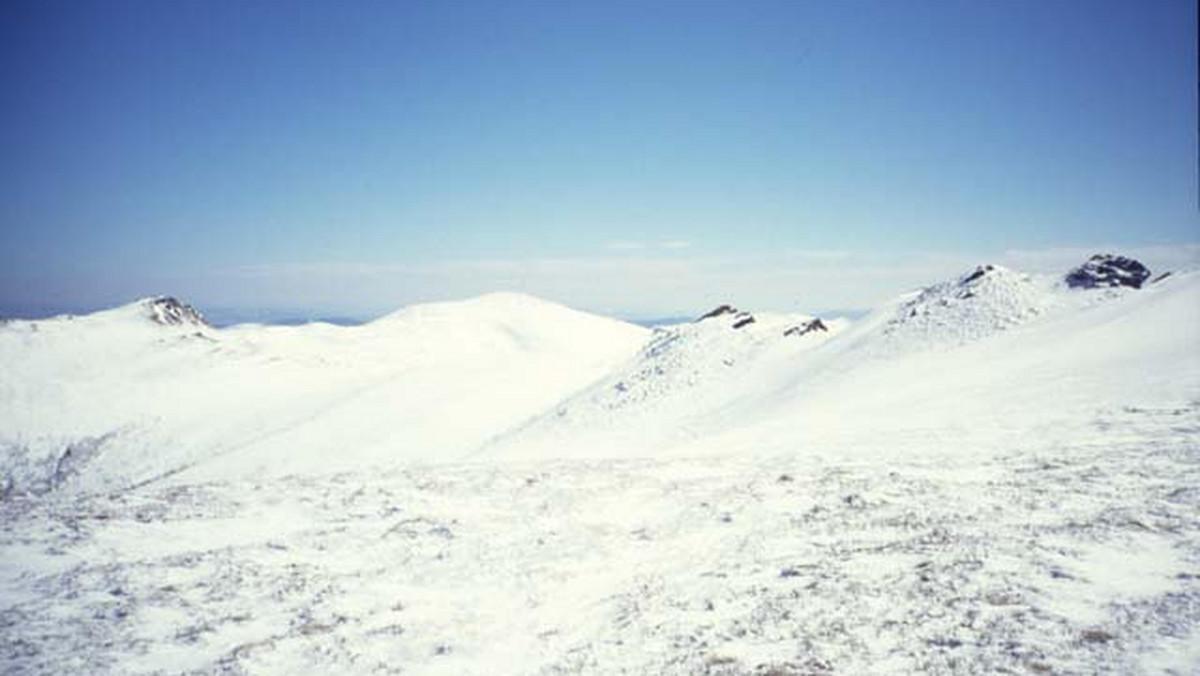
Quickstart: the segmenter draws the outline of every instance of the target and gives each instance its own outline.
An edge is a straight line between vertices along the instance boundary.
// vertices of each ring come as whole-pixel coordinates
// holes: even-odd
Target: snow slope
[[[392,674],[772,676],[935,674],[1195,674],[1200,654],[1200,407],[1115,412],[1105,419],[1111,439],[1101,445],[1085,439],[1046,451],[1036,444],[997,446],[989,457],[956,455],[936,446],[885,463],[729,455],[695,460],[553,461],[499,464],[457,463],[403,469],[147,487],[134,492],[0,502],[0,658],[11,674]]]
[[[1182,273],[1142,289],[1071,290],[1054,279],[1030,279],[1015,293],[1007,283],[999,303],[982,294],[965,302],[981,301],[990,311],[968,310],[944,304],[947,288],[940,286],[902,303],[865,323],[863,336],[853,336],[796,377],[754,397],[751,403],[762,426],[750,422],[741,430],[762,450],[786,452],[791,444],[850,443],[869,438],[895,446],[950,442],[960,451],[1035,440],[1046,446],[1095,436],[1097,419],[1128,407],[1171,408],[1189,405],[1200,397],[1200,273]],[[935,324],[928,319],[938,312],[972,320],[956,322],[947,340],[931,340],[928,335]],[[778,440],[769,449],[757,442],[762,438]],[[803,440],[784,431],[804,429]],[[930,309],[912,318],[913,307]]]
[[[495,439],[479,453],[480,457],[514,453],[524,458],[572,456],[589,457],[652,455],[671,442],[691,442],[692,418],[701,418],[724,405],[739,388],[754,387],[768,369],[792,362],[830,340],[850,325],[846,319],[822,320],[822,329],[803,330],[817,318],[797,314],[741,313],[733,312],[657,330],[638,354],[583,391],[557,405],[534,420]],[[753,323],[742,323],[747,316],[755,318]]]
[[[784,335],[807,318],[731,313],[653,333],[513,294],[410,308],[362,327],[209,327],[179,304],[150,300],[92,316],[0,326],[0,454],[14,480],[0,504],[0,671],[16,674],[667,674],[721,676],[823,676],[831,674],[1196,674],[1200,646],[1200,273],[1178,273],[1139,288],[1070,288],[1057,279],[991,267],[906,295],[854,324],[829,321],[827,331]]]
[[[853,448],[922,444],[931,434],[964,446],[1002,442],[1007,435],[1028,436],[1032,429],[1052,434],[1044,440],[1085,432],[1092,419],[1115,406],[1181,406],[1200,396],[1200,273],[1180,273],[1143,288],[1071,289],[1057,277],[1025,275],[999,266],[982,266],[959,277],[904,296],[850,326],[839,325],[827,334],[766,342],[709,330],[702,323],[664,334],[616,372],[523,427],[493,442],[484,452],[497,457],[631,457],[759,452],[792,453],[850,441]]]
[[[403,461],[451,459],[597,378],[644,343],[646,330],[518,294],[494,294],[467,301],[410,307],[357,328],[315,324],[297,327],[239,326],[214,330],[190,309],[149,299],[89,316],[6,322],[0,329],[0,461],[14,491],[125,485],[187,470],[192,476],[275,475]]]

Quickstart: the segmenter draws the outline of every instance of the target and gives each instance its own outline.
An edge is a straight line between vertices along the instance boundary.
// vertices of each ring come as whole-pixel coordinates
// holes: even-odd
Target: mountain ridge
[[[409,306],[361,326],[209,326],[197,310],[172,296],[155,296],[87,315],[0,324],[0,358],[10,365],[0,388],[0,459],[12,490],[50,480],[52,466],[71,448],[89,448],[86,459],[75,451],[72,476],[55,484],[89,490],[127,485],[183,471],[189,476],[329,471],[351,466],[473,458],[519,458],[740,452],[759,447],[782,448],[849,433],[837,421],[858,416],[861,436],[903,429],[928,430],[940,410],[963,410],[958,427],[993,425],[983,407],[964,409],[955,397],[1013,406],[1007,399],[1023,387],[1002,370],[1008,368],[1045,390],[1047,368],[1069,381],[1100,383],[1071,364],[1147,363],[1154,373],[1167,373],[1152,354],[1169,352],[1185,367],[1164,376],[1177,391],[1195,369],[1182,345],[1200,335],[1186,302],[1200,293],[1196,274],[1178,273],[1141,286],[1072,287],[1063,275],[1028,275],[996,265],[983,265],[885,304],[859,321],[728,309],[652,331],[520,293],[500,292],[471,299]],[[1125,314],[1141,316],[1163,295],[1173,297],[1174,312],[1148,320],[1145,338],[1118,321]],[[1061,407],[1038,389],[1028,396],[1047,410],[1022,413],[1041,420]],[[1057,341],[1084,345],[1057,355],[1059,367],[1041,364]],[[1092,326],[1100,320],[1123,328],[1119,339]],[[1078,404],[1074,414],[1102,401],[1100,394]],[[1158,352],[1137,356],[1146,344]]]

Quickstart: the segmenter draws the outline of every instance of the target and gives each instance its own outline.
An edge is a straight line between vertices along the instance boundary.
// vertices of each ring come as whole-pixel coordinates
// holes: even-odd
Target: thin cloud
[[[604,248],[609,250],[620,251],[631,251],[644,250],[648,247],[644,242],[636,241],[621,240],[606,243]]]
[[[782,253],[787,257],[800,260],[823,261],[840,261],[848,259],[856,255],[853,251],[845,250],[818,249],[787,249]]]
[[[691,247],[691,242],[686,240],[666,240],[659,243],[659,248],[666,250],[679,250]]]
[[[303,307],[335,312],[386,312],[411,303],[466,298],[498,290],[521,291],[586,310],[621,316],[691,315],[722,302],[757,310],[812,312],[825,308],[869,309],[910,290],[954,277],[981,263],[996,262],[1024,271],[1062,274],[1104,247],[989,252],[917,251],[787,251],[749,255],[675,255],[659,243],[650,249],[625,249],[629,255],[517,259],[446,260],[415,263],[328,262],[266,263],[219,270],[193,284],[171,285],[170,290],[198,303],[218,306]],[[1172,247],[1126,247],[1112,250],[1140,259],[1156,271],[1194,268],[1200,259],[1200,246],[1193,244]]]

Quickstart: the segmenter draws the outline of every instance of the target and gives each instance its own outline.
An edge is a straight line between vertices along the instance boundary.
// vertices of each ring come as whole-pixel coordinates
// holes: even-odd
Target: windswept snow
[[[0,323],[0,464],[6,481],[0,507],[0,668],[11,674],[108,673],[706,674],[710,676],[858,674],[1195,674],[1200,637],[1200,272],[1181,272],[1140,285],[1078,285],[991,265],[901,297],[859,321],[772,314],[731,309],[653,332],[513,293],[407,308],[361,327],[211,327],[186,304],[161,296],[93,315]]]
[[[845,320],[829,320],[827,330],[787,335],[789,330],[815,320],[807,315],[746,314],[730,311],[689,323],[656,330],[648,343],[636,356],[594,384],[526,424],[493,441],[480,452],[491,456],[515,453],[523,457],[643,455],[649,446],[660,448],[670,443],[692,441],[693,416],[707,415],[747,388],[762,384],[764,371],[792,361],[828,341],[848,326]],[[754,316],[753,323],[743,323],[748,316]]]
[[[946,348],[961,345],[1027,322],[1050,310],[1056,303],[1054,281],[1016,272],[1002,266],[989,264],[979,267],[957,279],[937,284],[921,291],[912,298],[901,303],[882,329],[880,345],[893,350],[911,350],[913,346]]]
[[[901,298],[848,327],[841,324],[828,333],[781,340],[774,329],[763,329],[767,340],[706,330],[703,323],[666,333],[618,371],[546,413],[536,421],[495,441],[483,452],[503,457],[623,457],[740,453],[816,453],[837,443],[840,454],[852,453],[865,440],[911,436],[937,444],[955,443],[964,451],[1035,437],[1068,438],[1105,410],[1130,405],[1172,406],[1196,398],[1200,376],[1200,273],[1177,274],[1145,289],[1074,290],[1054,278],[1025,275],[997,266],[988,266]]]
[[[0,544],[4,549],[0,650],[10,673],[130,673],[711,674],[1189,674],[1196,666],[1177,657],[1195,653],[1200,617],[1200,462],[1195,454],[1200,408],[1115,412],[1102,420],[1112,438],[1091,437],[1070,445],[997,448],[991,458],[963,457],[952,448],[910,447],[881,461],[731,456],[701,460],[451,464],[366,473],[214,482],[66,500],[22,501],[0,504]]]
[[[494,294],[469,301],[416,306],[356,328],[318,324],[295,327],[238,326],[219,330],[191,321],[157,321],[160,304],[154,298],[93,315],[31,322],[16,321],[0,326],[0,361],[6,368],[0,383],[0,465],[17,491],[72,487],[88,490],[117,487],[187,471],[190,476],[279,475],[414,460],[452,459],[602,375],[641,346],[646,330],[518,294]],[[62,464],[79,463],[81,450],[87,449],[88,472],[63,471]]]

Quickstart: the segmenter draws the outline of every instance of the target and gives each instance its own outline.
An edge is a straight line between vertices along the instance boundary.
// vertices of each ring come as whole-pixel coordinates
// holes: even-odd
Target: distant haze
[[[1098,251],[1116,251],[1140,259],[1155,272],[1200,268],[1200,245],[1172,247],[1104,247],[975,253],[851,253],[813,255],[797,252],[752,258],[661,258],[649,257],[508,261],[469,261],[423,265],[264,266],[223,272],[203,277],[151,278],[129,283],[123,295],[114,294],[93,303],[25,304],[8,299],[0,305],[0,316],[39,317],[65,312],[84,312],[122,304],[135,298],[159,293],[174,295],[197,306],[218,324],[247,322],[296,323],[319,320],[345,324],[366,321],[411,303],[462,299],[497,290],[521,291],[581,309],[643,323],[690,317],[721,303],[732,303],[748,309],[802,312],[854,317],[902,293],[963,273],[980,263],[998,263],[1026,272],[1062,274]],[[73,291],[84,296],[88,290],[63,287],[65,298]],[[62,285],[61,280],[47,281],[47,285]]]

